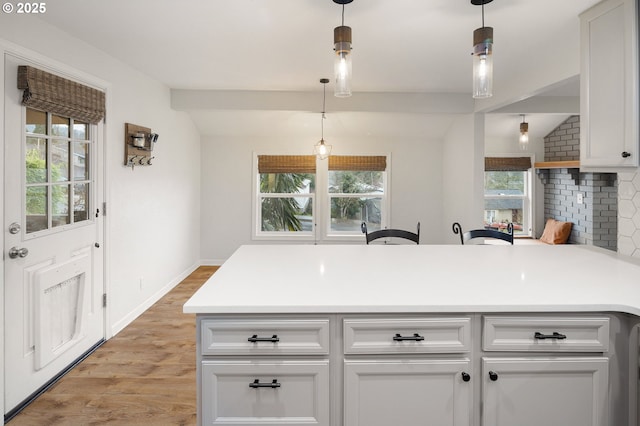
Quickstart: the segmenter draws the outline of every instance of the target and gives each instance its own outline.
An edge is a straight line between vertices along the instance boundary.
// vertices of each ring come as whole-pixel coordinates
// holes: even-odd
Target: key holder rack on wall
[[[132,169],[136,166],[145,166],[152,165],[152,161],[155,157],[152,154],[154,146],[158,138],[158,134],[152,133],[151,129],[133,124],[129,123],[125,123],[125,133],[124,142],[125,146],[124,153],[124,165],[132,167]]]

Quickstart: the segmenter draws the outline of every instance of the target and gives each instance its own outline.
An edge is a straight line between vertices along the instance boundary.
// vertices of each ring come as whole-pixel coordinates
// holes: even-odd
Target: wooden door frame
[[[5,128],[4,124],[5,110],[4,106],[5,92],[5,58],[7,54],[58,72],[69,78],[91,85],[105,92],[107,114],[110,110],[111,88],[110,83],[46,56],[0,38],[0,52],[2,59],[2,64],[0,68],[0,117],[0,135],[2,135],[2,143],[0,151],[0,164],[4,164],[5,158],[4,154],[6,141],[4,140]],[[103,202],[108,204],[109,200],[107,136],[106,115],[102,125],[102,131],[98,131],[96,138],[97,152],[96,173],[100,182],[96,187],[98,191],[96,198],[97,206],[103,214],[102,219],[102,225],[97,224],[102,241],[100,241],[103,265],[102,278],[103,291],[108,294],[109,286],[109,257],[107,247],[109,247],[109,216],[104,214]],[[0,265],[0,329],[2,333],[0,337],[0,406],[3,414],[6,410],[4,405],[5,395],[5,363],[4,314],[5,258],[4,253]],[[103,335],[106,340],[112,337],[109,325],[110,311],[108,303],[104,310]],[[0,210],[0,223],[5,224],[4,213],[5,209],[4,176],[4,170],[0,175],[0,195],[2,199],[2,206]],[[4,251],[5,237],[5,229],[0,234],[1,246]]]

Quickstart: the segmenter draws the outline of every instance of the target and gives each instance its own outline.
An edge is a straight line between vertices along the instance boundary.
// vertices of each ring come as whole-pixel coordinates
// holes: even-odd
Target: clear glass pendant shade
[[[335,59],[334,63],[335,83],[334,95],[337,97],[348,97],[352,95],[351,87],[352,69],[352,59],[350,43],[346,42],[340,42],[335,44]]]
[[[473,98],[487,98],[492,96],[493,88],[493,69],[492,38],[484,37],[482,41],[474,45],[473,60]],[[485,30],[489,29],[489,27],[484,27],[475,31]],[[476,38],[474,32],[474,39]]]

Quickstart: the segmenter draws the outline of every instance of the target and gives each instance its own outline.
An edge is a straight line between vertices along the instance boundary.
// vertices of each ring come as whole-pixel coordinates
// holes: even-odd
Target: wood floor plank
[[[57,426],[78,425],[196,425],[195,315],[182,314],[182,305],[219,267],[205,266],[199,268],[116,336],[102,346],[9,422],[8,426],[37,425]]]

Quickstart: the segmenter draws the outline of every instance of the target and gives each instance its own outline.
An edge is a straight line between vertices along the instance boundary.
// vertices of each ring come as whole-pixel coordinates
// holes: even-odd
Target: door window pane
[[[88,129],[89,127],[88,123],[84,123],[76,121],[74,121],[73,128],[73,133],[72,138],[78,140],[88,140],[89,133]]]
[[[46,230],[65,225],[92,220],[90,213],[93,193],[91,186],[91,156],[90,123],[76,122],[70,118],[34,110],[27,108],[25,126],[27,133],[25,140],[25,175],[26,225],[27,233]]]
[[[27,137],[26,142],[26,181],[28,184],[35,183],[43,183],[47,182],[47,140],[43,138],[37,138]]]
[[[51,126],[52,132],[51,130],[52,135],[57,136],[66,137],[66,138],[70,137],[69,131],[70,129],[70,119],[65,117],[61,117],[56,115],[52,115],[52,122]]]
[[[74,142],[73,163],[73,176],[74,180],[89,180],[89,169],[87,159],[89,159],[89,144],[81,142]]]
[[[65,225],[70,223],[69,208],[69,185],[56,185],[52,186],[52,226],[55,227]]]
[[[25,131],[28,133],[42,134],[45,135],[47,134],[47,113],[27,108],[26,111],[26,120]]]
[[[52,177],[51,175],[52,182],[65,182],[69,180],[69,141],[52,141]]]
[[[73,197],[74,215],[74,222],[78,222],[88,220],[89,194],[89,184],[75,184],[74,187]]]
[[[47,186],[31,186],[26,188],[26,223],[27,233],[43,230],[48,228],[47,211]]]

